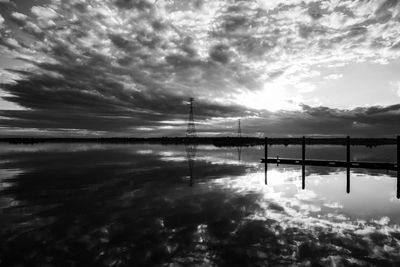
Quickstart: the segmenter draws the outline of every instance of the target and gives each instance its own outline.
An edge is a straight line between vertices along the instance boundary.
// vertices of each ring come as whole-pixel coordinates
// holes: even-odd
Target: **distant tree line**
[[[112,144],[147,143],[172,144],[184,144],[188,143],[203,144],[212,144],[216,146],[246,146],[265,145],[265,138],[255,137],[173,137],[138,138],[134,137],[106,137],[96,138],[74,137],[8,137],[6,138],[0,138],[0,142],[14,144],[27,144],[50,143],[108,143]],[[360,145],[371,146],[396,144],[396,138],[351,138],[351,145]],[[306,144],[319,144],[346,145],[346,138],[335,137],[331,138],[326,138],[306,137]],[[278,137],[271,138],[268,138],[268,145],[297,145],[302,143],[302,137],[296,137],[284,138]]]

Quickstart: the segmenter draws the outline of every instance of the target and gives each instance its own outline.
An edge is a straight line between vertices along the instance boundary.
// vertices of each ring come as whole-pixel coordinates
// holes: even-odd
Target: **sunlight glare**
[[[265,83],[262,91],[258,91],[241,93],[235,100],[238,104],[244,105],[248,107],[261,110],[263,109],[275,112],[279,110],[296,110],[300,109],[296,96],[291,94],[284,86],[274,83]]]

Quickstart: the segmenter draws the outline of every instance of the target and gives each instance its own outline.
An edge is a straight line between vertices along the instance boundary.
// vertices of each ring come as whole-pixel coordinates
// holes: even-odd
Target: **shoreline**
[[[216,146],[248,146],[265,145],[265,138],[251,137],[193,137],[189,138],[183,137],[160,137],[146,138],[124,137],[81,138],[66,137],[8,137],[4,138],[0,138],[0,143],[19,144],[59,143],[97,143],[122,144],[147,143],[172,144],[212,144]],[[388,145],[393,145],[397,144],[397,138],[350,138],[351,145],[373,146]],[[326,138],[306,137],[306,144],[311,145],[346,145],[346,137],[341,138],[339,137]],[[268,145],[302,145],[302,137],[290,137],[286,138],[278,137],[268,138]]]

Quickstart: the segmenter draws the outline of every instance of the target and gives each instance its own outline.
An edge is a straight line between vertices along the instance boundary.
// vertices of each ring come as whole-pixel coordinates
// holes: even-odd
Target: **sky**
[[[58,0],[0,0],[0,136],[184,136],[188,117],[188,99],[194,96],[196,129],[201,136],[235,135],[239,118],[245,136],[331,136],[348,135],[364,137],[395,136],[400,130],[400,0],[336,0],[332,1],[290,0]]]

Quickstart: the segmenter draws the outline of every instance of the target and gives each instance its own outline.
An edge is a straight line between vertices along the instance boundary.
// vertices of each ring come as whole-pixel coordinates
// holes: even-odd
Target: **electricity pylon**
[[[238,123],[238,130],[237,137],[241,138],[242,136],[241,124],[241,120],[239,118]]]
[[[192,138],[197,137],[194,120],[194,113],[193,106],[194,98],[190,98],[189,101],[190,108],[189,113],[188,125],[187,126],[186,137],[188,137]]]

